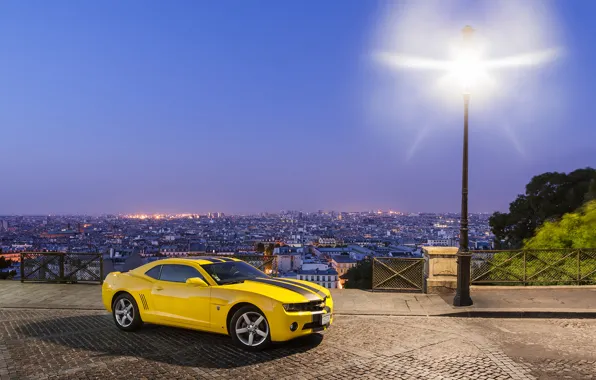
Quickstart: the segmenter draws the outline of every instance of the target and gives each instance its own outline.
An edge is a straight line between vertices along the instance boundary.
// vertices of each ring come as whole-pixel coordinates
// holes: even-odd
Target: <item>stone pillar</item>
[[[458,247],[424,247],[423,251],[425,259],[425,272],[427,279],[427,293],[432,293],[437,294],[454,292],[457,286],[457,255]]]

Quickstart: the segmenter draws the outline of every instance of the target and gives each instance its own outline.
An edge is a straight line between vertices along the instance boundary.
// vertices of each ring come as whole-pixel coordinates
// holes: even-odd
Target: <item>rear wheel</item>
[[[125,293],[118,296],[115,300],[112,307],[114,320],[118,328],[125,331],[133,331],[139,329],[143,324],[136,301],[129,293]]]
[[[270,345],[271,341],[270,327],[264,314],[257,308],[253,306],[245,306],[236,311],[231,320],[229,332],[235,345],[246,350],[253,351],[259,351]]]

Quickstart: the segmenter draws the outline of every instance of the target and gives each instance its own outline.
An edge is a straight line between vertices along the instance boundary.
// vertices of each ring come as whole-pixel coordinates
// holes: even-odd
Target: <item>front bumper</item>
[[[333,302],[329,296],[326,301],[326,306],[324,311],[308,312],[286,312],[281,304],[276,305],[273,310],[273,316],[268,318],[271,328],[271,340],[275,342],[281,342],[318,332],[323,331],[330,327],[334,320],[333,313]],[[322,325],[323,315],[330,314],[329,323]],[[291,326],[296,322],[297,327],[293,332]]]

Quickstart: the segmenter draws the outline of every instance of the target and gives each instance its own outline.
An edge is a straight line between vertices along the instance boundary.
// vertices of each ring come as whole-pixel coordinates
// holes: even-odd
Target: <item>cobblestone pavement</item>
[[[316,335],[272,348],[260,353],[248,353],[235,348],[228,337],[166,327],[148,326],[136,333],[123,333],[114,326],[110,315],[97,311],[64,310],[0,309],[0,379],[100,379],[127,376],[137,379],[195,379],[209,378],[228,379],[493,379],[596,379],[596,320],[521,320],[408,317],[338,316],[332,328],[323,335]]]

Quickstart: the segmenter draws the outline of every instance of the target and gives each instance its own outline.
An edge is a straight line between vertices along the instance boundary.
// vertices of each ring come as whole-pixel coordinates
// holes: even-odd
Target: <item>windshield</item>
[[[264,273],[250,265],[242,261],[233,261],[228,262],[216,263],[203,265],[203,268],[215,281],[219,285],[242,282],[245,280],[256,278],[267,278],[268,276]]]

